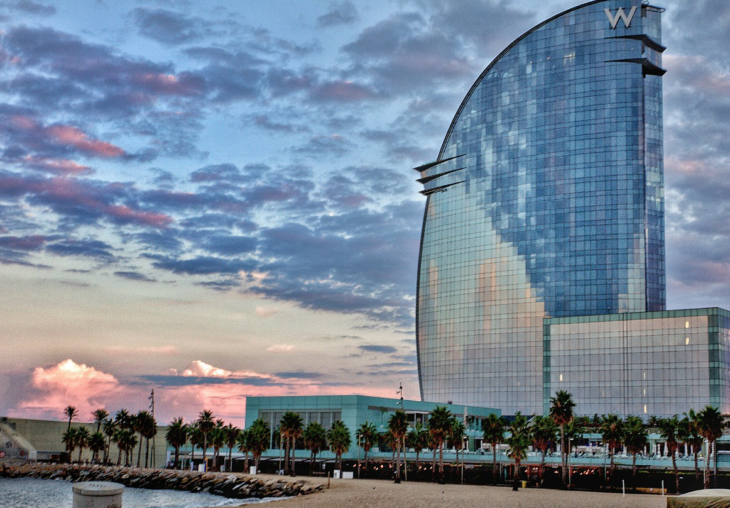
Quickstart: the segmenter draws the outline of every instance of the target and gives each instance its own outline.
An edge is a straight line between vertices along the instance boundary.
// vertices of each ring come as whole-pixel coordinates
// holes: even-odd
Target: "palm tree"
[[[239,428],[235,427],[232,423],[229,423],[228,426],[224,427],[225,435],[225,443],[228,448],[228,466],[227,471],[233,471],[232,462],[232,452],[233,448],[236,444],[238,439],[242,432]]]
[[[70,429],[72,420],[78,416],[78,411],[76,407],[69,405],[64,410],[64,415],[68,418],[68,422],[67,433]]]
[[[142,445],[143,440],[142,437],[142,427],[144,424],[144,420],[147,416],[142,413],[146,413],[146,411],[140,411],[135,415],[131,415],[131,421],[132,427],[135,433],[139,434],[139,445],[137,463],[136,467],[140,468]]]
[[[302,417],[297,413],[291,411],[284,413],[280,425],[280,430],[282,438],[286,440],[285,465],[285,470],[289,471],[289,475],[295,476],[294,458],[295,458],[296,439],[301,436],[303,425]],[[290,459],[290,451],[291,453],[291,462]]]
[[[80,464],[83,450],[87,447],[89,443],[90,435],[89,430],[85,428],[78,428],[76,434],[75,433],[76,444],[79,448],[79,452],[78,461]]]
[[[675,478],[675,492],[679,494],[679,482],[678,469],[676,461],[676,455],[678,447],[678,437],[680,430],[680,422],[676,414],[672,418],[661,418],[657,419],[656,424],[660,434],[666,441],[668,452],[671,456]]]
[[[175,451],[173,469],[177,469],[179,461],[179,451],[181,446],[184,446],[188,439],[188,428],[184,423],[183,417],[177,417],[172,420],[166,433],[166,440],[169,445],[173,447]]]
[[[251,450],[250,447],[250,429],[239,433],[236,440],[236,443],[238,446],[239,451],[244,453],[245,462],[244,463],[244,473],[247,473],[249,469],[249,459],[248,455]]]
[[[107,419],[103,423],[103,428],[102,426],[103,433],[106,437],[107,441],[106,446],[104,452],[104,458],[103,460],[104,464],[108,464],[110,456],[111,448],[111,442],[116,430],[116,425],[114,421],[115,420]]]
[[[194,456],[196,445],[198,448],[202,447],[203,439],[203,435],[200,429],[199,423],[200,422],[196,421],[188,425],[188,432],[189,440],[191,444],[191,464],[194,464]]]
[[[143,428],[143,435],[145,439],[146,444],[145,461],[145,467],[149,467],[149,441],[155,437],[157,433],[157,423],[154,416],[150,415],[150,418],[146,422],[146,424]]]
[[[633,457],[632,464],[632,474],[635,478],[637,470],[636,462],[637,454],[642,451],[648,442],[647,437],[648,433],[641,419],[636,416],[628,416],[625,423],[624,432],[624,443],[629,453],[631,453]]]
[[[405,411],[399,408],[389,419],[388,428],[393,437],[397,454],[396,465],[395,483],[400,483],[400,452],[408,427],[407,417]]]
[[[418,469],[420,452],[428,446],[428,433],[422,423],[418,422],[412,430],[408,433],[406,441],[408,448],[413,448],[416,454],[416,469]]]
[[[145,455],[145,467],[148,467],[149,463],[149,441],[157,434],[157,425],[155,420],[151,413],[147,411],[139,411],[135,418],[137,431],[140,435],[140,453],[142,446],[141,441],[144,437],[146,446]],[[138,458],[138,468],[139,466],[139,456]]]
[[[62,436],[62,442],[66,445],[66,449],[69,455],[69,461],[72,462],[72,454],[76,447],[76,432],[79,430],[76,428],[69,428]]]
[[[621,445],[623,441],[624,431],[624,424],[623,420],[614,414],[603,416],[603,420],[600,428],[602,436],[603,442],[607,445],[610,456],[610,466],[613,475],[615,469],[614,456],[615,452]]]
[[[428,423],[429,432],[439,450],[439,461],[440,483],[444,483],[443,452],[444,443],[450,431],[451,427],[452,415],[446,406],[438,406],[430,412],[430,416]]]
[[[514,489],[517,490],[517,483],[519,479],[519,475],[521,463],[527,456],[527,451],[530,444],[530,433],[527,424],[527,419],[518,411],[509,429],[510,437],[506,440],[509,447],[507,454],[509,458],[513,459],[515,463],[513,475]]]
[[[439,448],[439,444],[436,440],[433,434],[429,431],[427,431],[428,447],[432,452],[432,461],[431,465],[432,469],[432,481],[435,481],[436,475],[436,463],[437,451]]]
[[[678,437],[682,442],[691,447],[694,457],[695,481],[699,479],[700,476],[698,462],[698,455],[703,443],[703,439],[697,427],[697,416],[694,410],[690,409],[690,411],[685,413],[680,423],[678,430]]]
[[[64,410],[64,415],[67,416],[68,420],[67,435],[72,436],[70,433],[71,429],[71,423],[74,418],[78,416],[78,411],[76,407],[69,405]],[[69,449],[69,443],[67,443],[67,450],[71,456],[73,450]]]
[[[213,414],[211,410],[204,410],[199,415],[198,421],[198,426],[202,435],[203,461],[206,472],[208,470],[207,463],[207,458],[208,436],[214,427],[215,423]]]
[[[532,441],[535,449],[541,452],[542,456],[539,473],[541,487],[543,481],[545,461],[548,450],[555,445],[558,429],[553,419],[549,417],[536,416],[533,420],[530,428]]]
[[[108,418],[109,414],[107,410],[103,408],[99,408],[91,413],[93,418],[93,422],[97,424],[97,428],[96,431],[97,433],[101,431],[101,426],[104,421]]]
[[[339,470],[342,471],[342,454],[348,451],[351,444],[351,437],[350,432],[346,425],[341,420],[337,420],[333,424],[327,435],[329,445],[332,451],[336,454],[336,458]]]
[[[448,439],[450,446],[456,450],[456,463],[458,466],[459,460],[459,452],[463,447],[466,430],[464,423],[456,418],[452,418],[452,423],[449,432]]]
[[[316,456],[319,453],[327,447],[327,435],[326,431],[322,425],[316,422],[310,422],[304,430],[303,433],[303,437],[305,445],[311,452],[310,467],[310,473],[311,475],[314,471]]]
[[[714,452],[714,445],[717,439],[721,437],[725,426],[721,415],[717,407],[707,406],[697,414],[697,427],[700,434],[708,443],[707,453],[705,455],[705,477],[704,488],[708,490],[711,476],[709,465],[709,460],[712,455],[716,455]]]
[[[119,427],[116,432],[115,439],[119,451],[118,466],[121,460],[122,452],[125,456],[125,466],[129,467],[131,463],[131,455],[138,442],[135,432],[132,429]]]
[[[481,426],[483,434],[483,439],[491,445],[493,456],[493,481],[496,485],[497,475],[497,467],[496,458],[497,448],[504,438],[504,420],[499,416],[494,413],[491,413],[488,418],[482,419]]]
[[[93,454],[92,457],[92,463],[99,463],[99,451],[104,450],[106,446],[105,436],[100,432],[95,432],[89,437],[88,445]]]
[[[224,446],[226,442],[226,432],[224,429],[224,421],[221,419],[217,419],[215,426],[210,433],[211,438],[210,440],[214,450],[214,463],[213,470],[218,470],[218,461],[220,453],[220,448]]]
[[[549,413],[556,425],[560,427],[561,437],[561,451],[562,473],[562,480],[564,487],[567,483],[567,458],[565,436],[565,425],[572,421],[575,403],[572,399],[572,395],[566,391],[557,391],[555,396],[550,399],[551,406]]]
[[[378,434],[375,424],[365,421],[356,432],[356,437],[360,445],[364,449],[365,470],[367,475],[368,467],[368,456],[369,452],[375,443],[377,442]]]
[[[260,419],[256,419],[248,430],[248,438],[249,446],[254,457],[254,465],[257,473],[260,458],[264,451],[270,447],[271,431],[268,421]]]

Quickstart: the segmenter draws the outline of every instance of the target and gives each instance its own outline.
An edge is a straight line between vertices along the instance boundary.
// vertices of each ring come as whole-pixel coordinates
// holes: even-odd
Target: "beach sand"
[[[660,495],[627,495],[623,498],[621,493],[605,493],[526,488],[515,492],[509,487],[501,487],[404,482],[395,485],[392,481],[374,480],[331,480],[330,488],[322,492],[274,502],[271,508],[337,508],[360,507],[415,508],[436,508],[459,507],[469,508],[479,506],[491,508],[603,508],[623,507],[630,508],[653,508],[666,507],[666,499]],[[327,484],[327,479],[299,477],[313,484]],[[277,476],[260,475],[269,478],[282,478]]]

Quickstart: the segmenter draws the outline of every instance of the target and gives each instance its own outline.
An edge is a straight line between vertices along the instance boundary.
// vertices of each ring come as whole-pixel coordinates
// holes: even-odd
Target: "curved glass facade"
[[[507,48],[480,76],[458,110],[436,161],[418,168],[427,198],[420,254],[417,311],[417,340],[421,393],[424,400],[499,407],[505,414],[543,412],[543,319],[665,310],[665,296],[661,52],[661,10],[633,0],[594,1],[565,12],[533,28]]]

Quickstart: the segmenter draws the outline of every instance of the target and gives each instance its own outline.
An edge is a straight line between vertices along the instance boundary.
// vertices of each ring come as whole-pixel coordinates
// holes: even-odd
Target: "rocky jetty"
[[[203,492],[237,499],[274,497],[290,497],[308,494],[323,490],[323,485],[313,485],[304,480],[293,481],[281,479],[272,479],[266,480],[252,476],[247,476],[222,473],[207,473],[183,471],[138,469],[96,466],[33,464],[0,466],[0,478],[18,478],[55,479],[73,482],[96,481],[108,481],[122,484],[128,487],[151,489],[167,489],[194,492]]]

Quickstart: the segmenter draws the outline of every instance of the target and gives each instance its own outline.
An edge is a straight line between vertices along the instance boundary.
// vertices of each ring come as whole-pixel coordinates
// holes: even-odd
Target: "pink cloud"
[[[124,150],[111,144],[106,142],[89,139],[87,135],[79,129],[68,125],[56,125],[47,128],[47,132],[56,139],[58,143],[72,146],[84,152],[101,157],[108,158],[119,157],[125,154]]]
[[[289,353],[294,351],[295,350],[295,346],[291,345],[286,345],[283,344],[279,345],[274,345],[268,348],[267,349],[268,352],[279,353]]]
[[[13,195],[36,194],[44,201],[51,205],[66,209],[72,206],[79,209],[85,209],[108,217],[122,223],[131,223],[161,228],[165,227],[173,222],[172,218],[165,214],[134,209],[128,206],[109,203],[112,192],[117,190],[115,184],[109,184],[102,188],[91,185],[84,181],[69,177],[57,177],[45,179],[36,179],[26,178],[19,175],[5,175],[0,177],[0,193]]]
[[[30,383],[33,393],[29,398],[21,402],[18,407],[13,413],[27,417],[49,418],[56,419],[63,418],[63,408],[69,405],[75,406],[83,418],[95,409],[106,406],[109,402],[122,396],[126,390],[113,375],[105,373],[87,365],[75,363],[71,358],[49,367],[39,367],[33,370]]]
[[[128,383],[100,369],[68,359],[54,365],[34,369],[17,405],[8,409],[8,415],[21,418],[64,419],[63,408],[73,404],[79,411],[79,421],[89,421],[91,411],[104,406],[112,413],[123,407],[133,412],[147,408],[149,391],[154,388],[156,396],[156,414],[158,422],[163,425],[179,415],[187,421],[194,420],[204,408],[212,410],[215,416],[240,427],[244,426],[246,397],[251,396],[318,395],[337,395],[358,394],[385,397],[393,397],[393,389],[333,384],[310,379],[286,378],[247,370],[231,371],[196,360],[180,371],[173,369],[163,372],[162,380],[141,384],[138,377]],[[180,377],[180,385],[174,380]]]
[[[63,176],[64,175],[69,175],[88,174],[93,172],[90,167],[78,164],[70,160],[64,159],[39,157],[35,156],[25,156],[22,160],[26,166],[36,170]]]

